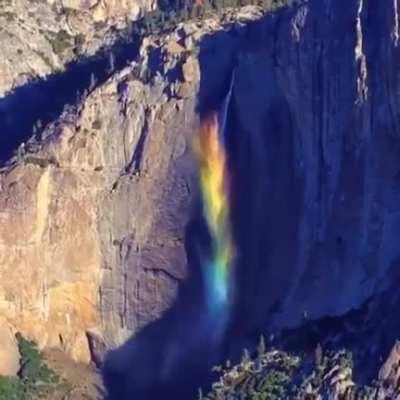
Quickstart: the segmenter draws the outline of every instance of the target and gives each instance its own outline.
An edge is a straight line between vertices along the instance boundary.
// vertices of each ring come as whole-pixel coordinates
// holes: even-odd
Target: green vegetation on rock
[[[0,400],[17,400],[24,399],[24,390],[23,385],[21,381],[18,377],[8,377],[0,376]]]
[[[56,33],[51,33],[49,36],[49,40],[52,47],[54,51],[57,55],[61,55],[68,49],[72,49],[75,45],[74,41],[74,37],[73,37],[66,31],[62,29]]]
[[[145,36],[153,34],[160,34],[164,32],[175,28],[180,23],[191,21],[200,21],[217,15],[222,17],[227,9],[238,9],[243,7],[252,5],[261,7],[264,12],[273,12],[286,7],[291,7],[301,4],[304,0],[202,0],[200,5],[192,0],[178,0],[173,8],[169,4],[162,8],[147,12],[139,21],[133,21],[123,34],[121,31],[121,36],[128,41],[132,38],[132,33],[141,36]]]
[[[247,351],[245,351],[240,364],[231,367],[229,362],[226,367],[218,367],[214,369],[221,373],[219,381],[213,385],[212,391],[201,399],[205,400],[277,400],[288,398],[289,392],[291,388],[290,384],[301,363],[301,359],[297,356],[293,356],[281,351],[266,351],[264,341],[262,338],[258,347],[257,355],[253,360],[249,355]]]
[[[344,350],[336,351],[323,351],[319,345],[314,355],[294,355],[283,351],[273,350],[265,351],[265,344],[261,342],[256,356],[251,359],[246,351],[241,362],[233,366],[227,363],[226,367],[217,367],[213,369],[220,374],[219,380],[212,385],[212,389],[207,395],[199,394],[199,400],[280,400],[284,399],[301,400],[324,398],[330,398],[334,392],[343,400],[372,400],[378,391],[388,386],[388,382],[375,382],[369,386],[359,386],[352,380],[353,366],[352,356],[350,352]]]
[[[25,339],[19,334],[16,335],[21,358],[20,363],[20,370],[17,377],[6,377],[0,376],[0,400],[33,400],[42,398],[56,390],[62,383],[58,375],[47,366],[43,360],[42,354],[34,343]]]

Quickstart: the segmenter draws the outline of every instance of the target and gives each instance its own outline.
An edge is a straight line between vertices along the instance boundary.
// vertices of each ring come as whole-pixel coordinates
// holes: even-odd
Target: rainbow
[[[195,142],[195,149],[199,164],[200,185],[203,203],[203,214],[206,221],[211,239],[211,253],[204,267],[204,271],[207,303],[210,311],[226,311],[229,306],[232,288],[231,268],[234,256],[234,250],[229,211],[229,176],[227,166],[227,158],[222,136],[224,132],[220,132],[217,113],[212,113],[202,121],[199,134]]]

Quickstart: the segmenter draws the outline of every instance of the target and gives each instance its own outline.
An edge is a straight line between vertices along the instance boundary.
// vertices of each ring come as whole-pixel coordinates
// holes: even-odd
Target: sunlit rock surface
[[[164,81],[147,86],[131,77],[128,70],[90,95],[76,112],[68,113],[50,129],[50,133],[38,152],[25,155],[19,163],[6,169],[0,176],[1,193],[0,232],[1,261],[0,312],[16,324],[26,336],[34,339],[42,345],[63,347],[77,359],[88,360],[89,356],[85,335],[86,329],[100,327],[110,345],[119,343],[142,326],[160,315],[173,302],[179,281],[185,277],[184,231],[188,216],[193,164],[187,156],[191,145],[190,136],[195,130],[194,100],[170,99],[163,93]]]
[[[22,0],[0,0],[0,39],[2,55],[0,62],[0,98],[6,93],[38,77],[42,78],[54,73],[63,71],[66,64],[76,58],[93,54],[103,46],[112,43],[110,28],[125,28],[130,21],[138,19],[143,13],[156,7],[156,3],[152,0],[43,0],[38,1]]]

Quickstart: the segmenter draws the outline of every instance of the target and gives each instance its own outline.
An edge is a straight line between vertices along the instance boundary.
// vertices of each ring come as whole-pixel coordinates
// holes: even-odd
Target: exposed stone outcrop
[[[152,0],[54,0],[39,1],[18,0],[0,0],[0,39],[2,54],[0,61],[0,97],[10,90],[38,77],[44,77],[53,73],[63,71],[65,64],[80,56],[93,55],[99,48],[112,42],[111,28],[125,28],[129,22],[138,19],[143,13],[156,7],[156,2]]]
[[[379,378],[382,383],[378,391],[377,399],[399,398],[397,397],[400,396],[400,344],[398,341],[393,348],[388,358],[385,363],[382,367],[379,374]]]

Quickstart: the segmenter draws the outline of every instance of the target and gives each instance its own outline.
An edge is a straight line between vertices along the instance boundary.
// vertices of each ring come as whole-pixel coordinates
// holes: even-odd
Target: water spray
[[[228,110],[231,99],[235,76],[233,72],[229,90],[218,113],[214,111],[202,120],[199,134],[195,141],[195,148],[199,164],[200,185],[201,189],[203,206],[203,213],[208,229],[211,241],[211,251],[209,257],[202,265],[205,282],[205,291],[207,310],[210,316],[218,319],[224,326],[230,314],[233,293],[232,270],[235,254],[235,249],[230,218],[230,181],[227,160],[227,154],[225,140],[225,134]]]

